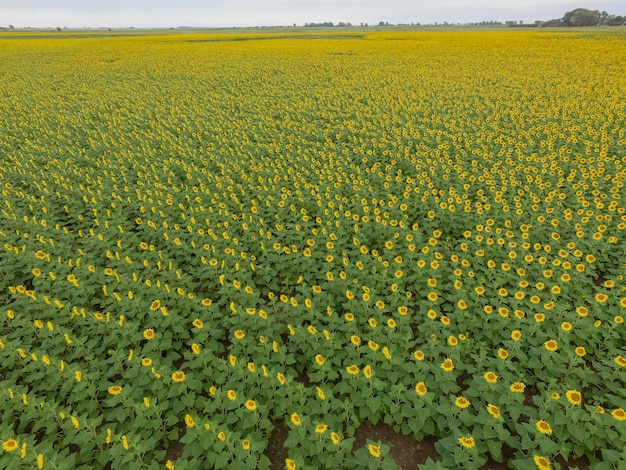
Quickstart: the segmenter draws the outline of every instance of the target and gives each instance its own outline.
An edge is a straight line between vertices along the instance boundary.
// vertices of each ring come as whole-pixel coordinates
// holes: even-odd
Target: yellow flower
[[[504,349],[500,348],[499,350],[498,348],[497,354],[500,359],[504,360],[508,358],[508,352]]]
[[[583,357],[586,355],[586,351],[584,347],[580,346],[579,346],[575,348],[575,354],[579,356],[579,357]]]
[[[493,372],[489,371],[484,374],[484,379],[489,383],[496,383],[498,378],[498,376]]]
[[[355,375],[359,373],[359,369],[356,365],[353,365],[346,367],[346,371],[351,375]]]
[[[372,445],[374,444],[369,444],[368,447],[369,452],[373,457],[378,458],[380,457],[380,446]]]
[[[184,372],[182,371],[175,371],[172,375],[171,377],[174,382],[180,383],[185,381],[186,376]]]
[[[142,366],[146,366],[147,367],[152,365],[152,359],[150,358],[144,357],[146,358],[142,358],[141,362]]]
[[[40,470],[42,470],[44,467],[44,455],[40,453],[37,456],[37,468]]]
[[[550,434],[552,433],[552,429],[550,425],[545,421],[544,420],[540,420],[536,422],[535,426],[538,431],[543,434]]]
[[[608,299],[608,295],[607,295],[603,293],[597,293],[595,296],[595,300],[599,303],[605,303]]]
[[[335,432],[331,432],[330,436],[333,443],[333,444],[338,445],[340,441],[340,439],[339,435]]]
[[[256,402],[253,400],[250,399],[245,402],[245,406],[249,411],[253,411],[256,410]]]
[[[297,468],[296,462],[293,460],[289,458],[286,458],[285,461],[285,466],[287,470],[296,470]]]
[[[325,361],[322,355],[320,354],[316,354],[315,358],[315,362],[320,366],[322,366],[323,365]]]
[[[427,392],[427,389],[424,383],[425,382],[420,382],[416,384],[415,389],[416,393],[420,396],[424,396]]]
[[[440,367],[445,371],[448,372],[452,371],[454,369],[454,365],[452,359],[448,358],[444,360]]]
[[[200,319],[196,318],[192,323],[192,324],[195,328],[202,329],[204,325],[203,323]]]
[[[553,352],[557,350],[558,349],[558,345],[556,341],[554,340],[549,340],[544,343],[545,348],[549,351]]]
[[[513,383],[510,387],[511,392],[518,393],[523,393],[525,389],[525,384],[524,384],[521,382],[515,382],[517,383]]]
[[[175,470],[175,468],[174,463],[170,460],[168,459],[165,464],[166,469],[169,470]]]
[[[195,426],[195,422],[193,418],[190,414],[186,414],[184,418],[185,423],[187,427],[193,427]]]
[[[294,413],[291,414],[290,419],[293,424],[297,426],[300,426],[301,424],[301,420],[298,414],[294,412]]]
[[[329,427],[325,424],[320,424],[316,426],[315,431],[317,433],[321,434],[325,433],[328,428]]]
[[[240,340],[244,338],[245,336],[245,332],[242,330],[236,330],[234,334],[235,338]]]
[[[550,470],[551,468],[549,461],[545,458],[541,456],[535,455],[534,456],[534,462],[540,470]]]
[[[250,440],[246,439],[245,438],[242,442],[242,448],[245,450],[249,450],[251,446],[251,444]]]
[[[372,369],[370,365],[366,365],[363,370],[363,372],[364,376],[368,379],[371,379],[372,375]]]
[[[622,408],[618,408],[613,410],[612,410],[611,414],[613,418],[619,421],[625,421],[626,419],[626,413]]]
[[[487,406],[487,410],[490,415],[494,418],[498,419],[501,415],[500,411],[498,407],[492,404],[488,404]]]
[[[419,361],[423,361],[425,358],[425,354],[420,350],[416,350],[413,354],[414,358]]]
[[[144,330],[143,335],[146,340],[152,340],[155,336],[155,334],[154,329],[150,328]]]
[[[19,447],[18,442],[14,439],[10,439],[8,440],[3,442],[2,447],[6,452],[10,452],[14,451]]]
[[[460,396],[455,399],[455,406],[462,409],[469,407],[470,403],[470,401],[465,398],[461,396]]]
[[[462,437],[458,439],[458,442],[465,448],[472,448],[475,446],[475,442],[473,438],[474,437],[469,436],[467,437]]]
[[[155,311],[159,309],[161,305],[160,302],[160,300],[156,299],[158,300],[155,300],[151,303],[150,308],[151,311]]]
[[[108,388],[108,393],[109,393],[113,395],[119,395],[122,391],[122,387],[118,385],[115,385]]]
[[[570,404],[575,405],[580,405],[582,401],[582,397],[579,391],[573,390],[568,390],[566,393],[566,397]]]
[[[234,401],[237,397],[237,395],[235,391],[233,390],[228,390],[227,392],[227,396],[229,400]]]
[[[614,361],[618,366],[622,367],[626,367],[626,358],[620,355],[619,355],[615,357]]]

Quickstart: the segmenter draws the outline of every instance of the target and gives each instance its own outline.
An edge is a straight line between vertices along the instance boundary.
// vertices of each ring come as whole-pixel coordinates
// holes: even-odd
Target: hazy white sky
[[[475,22],[485,20],[522,20],[529,22],[562,17],[565,12],[581,7],[606,11],[611,14],[626,15],[626,2],[620,0],[379,0],[137,0],[0,0],[0,26],[31,27],[129,27],[224,26],[287,25],[326,21],[376,24],[380,21],[394,23]]]

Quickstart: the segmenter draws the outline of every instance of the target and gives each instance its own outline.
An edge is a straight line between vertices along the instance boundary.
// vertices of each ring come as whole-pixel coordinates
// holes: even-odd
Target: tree
[[[595,26],[600,24],[602,20],[602,14],[597,10],[590,10],[582,8],[579,8],[569,12],[566,12],[563,18],[563,22],[567,25],[574,26]]]

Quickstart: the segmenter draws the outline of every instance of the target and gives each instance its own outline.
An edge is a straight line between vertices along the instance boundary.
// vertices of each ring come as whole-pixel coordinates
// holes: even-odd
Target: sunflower
[[[316,354],[315,358],[315,362],[320,366],[322,366],[323,365],[325,361],[323,356],[320,354]]]
[[[452,371],[454,369],[454,365],[452,359],[450,358],[446,358],[440,367],[445,371],[448,372]]]
[[[458,441],[461,445],[462,447],[467,448],[469,449],[474,447],[475,446],[475,442],[473,438],[474,437],[469,436],[467,437],[462,437],[458,439]]]
[[[582,397],[580,392],[575,390],[568,390],[566,393],[567,400],[573,405],[580,405],[582,402]]]
[[[355,375],[359,373],[359,368],[355,365],[351,365],[345,368],[349,375]]]
[[[186,414],[184,418],[185,423],[187,427],[193,427],[195,426],[195,422],[193,418],[190,414]]]
[[[517,383],[513,383],[510,387],[511,392],[518,393],[523,393],[525,389],[525,384],[521,382],[515,382]]]
[[[373,457],[378,458],[380,457],[380,446],[372,445],[374,444],[369,444],[368,447],[369,452]]]
[[[119,395],[122,391],[122,387],[118,385],[115,385],[108,388],[108,393],[112,395]]]
[[[484,374],[484,379],[489,383],[496,383],[498,379],[498,376],[493,372],[489,371]]]
[[[427,389],[424,383],[425,382],[420,382],[416,384],[415,389],[416,393],[420,396],[424,396],[427,392]]]
[[[471,402],[462,396],[460,396],[455,399],[455,406],[462,409],[469,407],[470,403]]]
[[[250,399],[245,402],[245,406],[247,410],[252,411],[256,410],[256,408],[257,406],[255,401]]]
[[[575,348],[575,354],[580,357],[584,357],[586,355],[586,351],[584,347],[583,346],[579,346]]]
[[[300,426],[301,424],[301,420],[298,414],[294,412],[290,415],[290,419],[292,423],[296,426]]]
[[[8,440],[3,442],[2,447],[6,452],[10,452],[15,451],[18,447],[18,442],[14,439],[10,439]]]
[[[622,408],[618,408],[613,410],[612,410],[611,414],[613,418],[619,421],[625,421],[626,419],[626,413]]]
[[[174,382],[181,383],[185,381],[186,376],[184,372],[182,371],[175,371],[172,375],[171,377]]]
[[[550,425],[546,421],[542,420],[540,420],[536,422],[535,426],[538,431],[543,434],[547,435],[552,433],[552,429]]]
[[[556,341],[557,340],[549,340],[544,343],[545,348],[549,351],[553,352],[557,350],[558,349],[558,345]]]
[[[150,328],[144,330],[143,335],[146,340],[150,340],[154,339],[155,335],[154,329]]]
[[[203,322],[200,319],[196,318],[192,323],[193,326],[198,329],[202,329],[204,326]]]
[[[490,415],[494,418],[498,419],[501,415],[500,411],[498,407],[492,404],[488,404],[487,406],[487,410]]]
[[[626,358],[620,355],[619,355],[615,357],[614,361],[618,366],[622,367],[626,367]]]
[[[501,348],[499,348],[497,352],[498,357],[503,360],[507,359],[508,357],[508,353],[505,349]]]
[[[335,432],[331,432],[330,434],[331,440],[334,443],[332,444],[338,445],[340,441],[340,439],[339,435]]]
[[[371,379],[372,375],[372,369],[370,365],[366,365],[363,370],[363,372],[364,376],[368,379]]]
[[[329,427],[325,424],[320,424],[316,426],[315,431],[317,433],[321,434],[325,433],[328,428]]]
[[[551,468],[549,461],[544,457],[536,455],[534,455],[534,462],[540,470],[550,470]]]

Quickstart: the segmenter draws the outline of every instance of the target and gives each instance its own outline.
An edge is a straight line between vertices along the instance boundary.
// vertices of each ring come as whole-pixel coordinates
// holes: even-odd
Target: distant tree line
[[[541,26],[572,26],[576,27],[591,26],[618,26],[626,24],[626,16],[612,15],[605,11],[593,10],[582,8],[578,8],[574,10],[566,12],[562,18],[549,20],[541,24]]]

